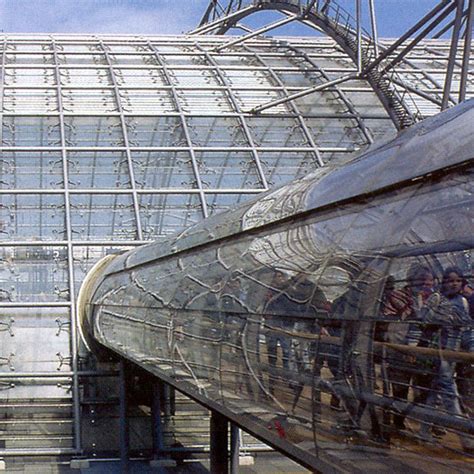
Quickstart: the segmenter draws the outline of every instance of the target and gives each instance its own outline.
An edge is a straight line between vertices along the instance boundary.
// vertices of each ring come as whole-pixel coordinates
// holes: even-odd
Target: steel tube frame
[[[468,0],[469,2],[466,14],[467,16],[466,25],[466,29],[464,41],[463,58],[462,65],[460,86],[459,95],[459,102],[466,100],[467,82],[469,71],[470,61],[470,57],[472,42],[472,38],[474,23],[474,0]]]
[[[351,80],[359,78],[357,74],[351,74],[310,88],[307,89],[307,90],[288,96],[284,98],[275,100],[261,105],[253,108],[247,113],[255,114],[259,113],[269,108],[277,106],[285,103],[305,96],[311,94],[315,92],[321,91],[329,87]]]
[[[385,65],[381,72],[382,74],[386,73],[390,69],[391,69],[397,64],[418,44],[451,13],[455,9],[455,5],[452,4],[447,7],[445,11],[440,13],[438,17],[434,18],[432,22],[417,35],[395,58],[391,59],[387,65]],[[383,56],[386,53],[383,53],[379,58]],[[368,69],[371,69],[371,66],[369,65]]]
[[[291,15],[293,16],[288,16],[278,21],[254,31],[244,36],[238,38],[211,50],[215,52],[220,52],[224,49],[231,47],[244,42],[254,37],[290,23],[300,18],[296,15]]]
[[[297,117],[306,139],[312,148],[317,161],[320,166],[324,165],[318,146],[314,140],[312,135],[307,126],[299,110],[299,109],[295,103],[291,103],[291,107],[295,113]],[[260,54],[256,53],[256,57],[263,65],[267,67],[268,72],[276,82],[282,86],[285,93],[288,95],[288,92],[285,87],[282,81],[268,65],[261,56]]]
[[[461,27],[463,15],[463,10],[464,0],[454,0],[456,3],[456,15],[455,17],[451,43],[444,88],[442,101],[441,110],[444,110],[448,107],[449,97],[451,89],[454,70],[455,62]]]
[[[433,18],[446,7],[450,4],[451,0],[444,0],[427,14],[412,27],[396,41],[382,53],[381,53],[377,59],[373,61],[362,71],[362,75],[365,75],[371,70],[380,64],[383,60],[387,58],[400,46],[415,33],[425,24]]]
[[[239,427],[232,423],[230,425],[230,474],[238,474],[239,469],[240,449],[240,431]]]
[[[375,59],[377,59],[379,55],[378,34],[377,26],[375,9],[374,0],[369,0],[369,7],[371,23],[372,34],[374,42],[374,49]]]
[[[356,22],[357,28],[356,26],[357,49],[357,71],[359,75],[362,71],[362,28],[361,21],[362,9],[361,0],[356,0]]]
[[[119,89],[110,56],[102,40],[100,40],[99,43],[105,56],[109,70],[108,72],[113,85],[113,89],[118,111],[119,113],[120,121],[125,147],[125,152],[127,160],[127,165],[129,176],[136,223],[137,234],[138,240],[143,240],[143,236],[142,229],[138,198],[137,194],[136,183],[130,150],[128,132],[123,111]]]
[[[60,137],[62,150],[61,153],[64,187],[65,211],[65,222],[67,242],[69,290],[71,304],[70,309],[71,331],[71,365],[73,373],[73,402],[74,424],[74,438],[75,448],[78,452],[82,450],[81,429],[81,419],[78,371],[78,360],[77,317],[75,299],[75,284],[73,264],[74,260],[73,256],[72,237],[72,228],[70,212],[69,185],[68,167],[66,151],[65,126],[64,122],[60,73],[57,67],[59,63],[57,56],[57,48],[55,40],[52,40],[53,55],[56,67],[55,74],[57,85],[57,97],[59,113]]]
[[[162,395],[161,397],[162,383],[155,377],[152,382],[152,395],[151,418],[152,428],[153,450],[153,458],[158,460],[161,456],[164,448],[162,422],[161,414],[162,408]]]
[[[129,435],[130,437],[129,428],[129,424],[127,408],[128,408],[128,401],[127,403],[128,392],[127,388],[128,378],[126,363],[122,358],[119,363],[119,368],[120,372],[119,379],[119,415],[120,425],[119,429],[120,447],[120,455],[121,473],[126,474],[129,472]]]
[[[374,142],[372,135],[363,122],[363,117],[358,112],[346,95],[344,87],[334,86],[334,90],[332,87],[325,90],[332,91],[338,94],[348,110],[341,116],[344,118],[355,119],[368,143],[370,144]],[[328,73],[329,72],[327,68],[322,68],[316,65],[308,55],[295,49],[295,51],[302,55],[315,69],[320,74],[324,77],[326,81],[330,80]],[[302,117],[296,104],[294,104],[294,110]],[[277,78],[276,72],[269,68],[272,75]],[[319,147],[318,152],[324,151],[322,147]],[[309,142],[312,144],[315,142],[311,141]]]
[[[250,6],[233,13],[220,18],[210,23],[208,23],[189,32],[188,35],[206,34],[217,28],[220,25],[236,17],[240,16],[244,12],[251,11],[255,8],[252,6]]]
[[[54,372],[20,372],[0,373],[0,379],[25,379],[36,378],[40,379],[51,378],[55,379],[70,378],[74,376],[75,372],[71,371],[66,371],[64,372],[58,371]],[[80,371],[82,370],[76,372],[79,377],[114,377],[120,374],[116,371]]]
[[[228,439],[228,432],[229,426],[228,419],[217,411],[211,411],[210,426],[210,470],[211,474],[228,474],[229,471],[228,466],[229,462]]]
[[[270,189],[258,154],[256,146],[246,120],[245,115],[232,93],[228,93],[228,97],[236,113],[243,128],[244,134],[250,146],[250,150],[255,161],[260,180],[264,190]],[[212,66],[216,68],[216,74],[228,90],[231,88],[227,78],[221,73],[220,69],[212,56],[197,43],[195,46],[205,54],[207,60]]]
[[[208,217],[208,213],[207,204],[204,193],[196,157],[188,126],[181,105],[179,97],[174,86],[166,64],[163,60],[160,53],[156,49],[152,43],[148,41],[147,45],[154,54],[161,67],[163,68],[163,73],[169,85],[172,86],[172,94],[176,109],[179,115],[191,158],[192,166],[195,176],[197,186],[200,192],[200,197],[203,214],[205,218]]]

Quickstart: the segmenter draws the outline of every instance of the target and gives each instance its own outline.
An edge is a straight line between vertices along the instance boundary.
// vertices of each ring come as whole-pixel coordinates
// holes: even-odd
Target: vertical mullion
[[[73,401],[74,423],[74,437],[75,447],[77,451],[81,451],[82,447],[81,436],[81,420],[78,371],[78,351],[77,328],[77,311],[75,297],[74,272],[73,265],[72,227],[71,223],[68,166],[67,162],[64,117],[64,112],[62,98],[61,80],[57,52],[57,46],[54,38],[51,39],[53,50],[54,66],[60,129],[61,151],[63,171],[66,233],[67,243],[68,265],[69,288],[71,305],[71,361],[73,376]]]
[[[2,73],[0,84],[0,146],[3,146],[3,125],[4,103],[4,88],[5,84],[6,64],[6,56],[7,40],[4,36],[3,42],[2,61],[1,59],[2,64],[1,69],[2,67],[1,75]]]
[[[137,236],[138,240],[143,240],[139,204],[133,167],[126,124],[119,90],[109,53],[102,40],[99,41],[99,42],[106,59],[108,67],[108,71],[113,85],[115,97],[119,114],[124,142],[126,150],[125,150],[129,172],[130,181],[137,229]]]
[[[171,88],[171,92],[174,100],[177,111],[179,114],[185,137],[191,158],[193,170],[194,171],[198,187],[204,217],[208,217],[208,212],[206,198],[204,192],[195,154],[188,127],[180,101],[179,97],[177,93],[166,64],[160,54],[151,41],[146,41],[149,48],[154,54],[161,67],[166,80]]]
[[[254,158],[256,165],[264,190],[268,190],[269,188],[267,180],[264,171],[251,133],[240,106],[236,100],[231,89],[231,86],[228,80],[222,72],[219,66],[208,52],[196,41],[195,47],[203,52],[210,64],[215,68],[216,74],[222,83],[226,88],[227,95],[234,109],[237,114],[245,134],[247,140],[252,150],[252,154]]]

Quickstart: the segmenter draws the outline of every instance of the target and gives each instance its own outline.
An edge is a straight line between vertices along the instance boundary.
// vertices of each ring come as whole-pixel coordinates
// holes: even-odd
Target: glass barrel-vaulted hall
[[[0,239],[0,396],[6,414],[23,421],[14,428],[5,423],[2,436],[4,453],[42,454],[102,453],[114,443],[106,440],[108,414],[94,416],[97,421],[92,429],[85,421],[93,408],[86,404],[97,381],[114,388],[114,377],[93,371],[77,331],[76,298],[85,274],[101,257],[182,231],[205,217],[218,213],[262,192],[302,176],[323,165],[395,133],[392,121],[367,81],[353,80],[269,109],[259,114],[250,114],[251,108],[333,78],[342,71],[353,72],[354,64],[331,39],[253,40],[218,53],[212,50],[227,39],[219,37],[43,36],[5,35],[0,37],[2,64],[1,86]],[[450,46],[441,42],[420,45],[410,53],[413,66],[404,77],[437,94],[419,70],[432,69],[432,76],[442,81],[445,64],[439,57]],[[417,96],[417,107],[427,116],[437,113],[432,103]],[[28,416],[33,412],[40,422]]]

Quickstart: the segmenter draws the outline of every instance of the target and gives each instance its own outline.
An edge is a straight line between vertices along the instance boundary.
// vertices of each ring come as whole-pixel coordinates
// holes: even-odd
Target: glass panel
[[[144,237],[151,240],[159,236],[169,235],[182,230],[191,225],[203,219],[202,209],[199,195],[195,194],[150,194],[150,195],[140,195],[140,211]]]
[[[164,54],[163,57],[164,62],[170,65],[175,65],[179,66],[186,65],[193,65],[197,67],[198,64],[208,64],[205,56],[199,54],[177,55]],[[182,48],[187,53],[189,53],[189,48]]]
[[[25,247],[7,247],[0,247],[0,292],[1,300],[7,302],[21,301],[26,302],[64,302],[69,300],[69,288],[67,264],[67,247],[49,247],[45,246]]]
[[[243,152],[224,151],[220,152],[196,152],[196,156],[199,166],[199,172],[202,184],[204,188],[226,188],[230,189],[261,188],[262,184],[259,178],[257,167],[252,153],[248,152]]]
[[[55,89],[47,89],[43,90],[33,89],[4,89],[3,108],[6,112],[30,114],[30,113],[41,114],[58,111],[57,94]]]
[[[393,138],[396,134],[396,130],[394,124],[390,119],[386,118],[374,119],[370,119],[364,118],[364,124],[372,134],[374,141],[378,140],[383,141]]]
[[[74,43],[67,41],[69,42],[60,42],[56,43],[56,47],[58,51],[63,51],[66,53],[83,53],[98,52],[102,51],[102,47],[101,47],[100,43],[94,43],[90,42],[84,43]],[[86,38],[89,39],[91,38]]]
[[[234,89],[233,94],[240,108],[244,111],[249,111],[255,107],[266,104],[269,102],[277,100],[285,97],[285,94],[272,90],[257,90],[259,89],[250,90]],[[270,108],[261,112],[263,114],[277,114],[281,113],[285,114],[291,111],[291,106],[288,102]]]
[[[168,112],[175,112],[176,110],[172,96],[169,90],[143,90],[121,89],[120,94],[122,106],[125,112],[137,114],[143,113],[160,114]]]
[[[123,146],[124,142],[120,120],[118,117],[64,117],[65,133],[65,137],[66,145],[73,146],[87,146],[96,147],[101,146],[105,147],[110,146]]]
[[[306,68],[303,70],[285,71],[281,71],[277,70],[275,72],[280,79],[283,84],[287,87],[299,87],[304,88],[311,87],[320,83],[320,81],[315,79],[315,77],[319,77],[320,73],[318,69],[310,69]]]
[[[0,189],[45,189],[62,188],[64,184],[61,152],[3,152],[0,161]]]
[[[5,146],[60,146],[60,138],[59,119],[56,117],[16,117],[4,116],[2,123],[2,144]]]
[[[130,87],[145,87],[156,88],[162,86],[166,86],[167,84],[166,80],[161,70],[155,68],[143,69],[118,68],[114,68],[115,77],[119,86]]]
[[[85,194],[77,195],[75,194],[70,196],[71,210],[71,218],[73,238],[77,240],[134,240],[136,237],[136,224],[132,198],[132,195],[92,194]]]
[[[342,100],[336,93],[328,92],[317,92],[295,99],[294,102],[300,113],[304,115],[333,114],[339,114],[344,113],[347,109],[347,107]]]
[[[5,60],[6,64],[54,64],[54,58],[52,54],[21,54],[7,53]]]
[[[102,65],[107,65],[107,61],[104,55],[96,53],[92,54],[65,54],[59,53],[57,56],[59,64],[82,65],[95,65],[93,66]]]
[[[63,108],[65,112],[70,112],[87,114],[87,113],[91,114],[117,112],[118,110],[114,91],[109,89],[97,90],[87,90],[65,89],[63,87],[62,92]]]
[[[122,65],[136,65],[157,64],[157,61],[152,52],[151,54],[138,54],[128,55],[110,54],[110,58],[113,64]]]
[[[29,372],[36,371],[40,372],[71,371],[70,345],[70,334],[71,330],[69,308],[15,308],[13,318],[11,309],[0,308],[0,321],[7,323],[0,330],[0,373],[11,372]],[[44,386],[41,398],[48,397],[48,391]],[[41,343],[31,343],[34,341],[41,341]]]
[[[228,69],[223,71],[230,84],[234,88],[257,88],[261,89],[267,86],[273,86],[277,85],[271,76],[270,72],[265,70],[253,70],[249,68],[247,69],[236,70]]]
[[[21,194],[17,195],[10,194],[1,196],[0,213],[0,240],[18,240],[22,241],[27,240],[63,240],[65,236],[65,227],[64,198],[62,195],[40,194]]]
[[[313,152],[259,152],[259,155],[263,170],[269,186],[276,186],[304,176],[313,171],[319,167],[316,156]]]
[[[206,199],[208,210],[210,215],[217,214],[227,210],[231,209],[240,204],[258,195],[249,193],[241,194],[220,194],[206,193]]]
[[[185,146],[187,145],[180,117],[126,117],[126,125],[130,146],[160,147],[179,146]]]
[[[179,87],[197,87],[195,88],[204,87],[217,86],[221,85],[217,78],[215,72],[212,70],[195,68],[197,69],[178,69],[174,68],[170,70],[170,74],[173,79],[174,84]]]
[[[137,40],[136,44],[113,44],[108,42],[105,45],[107,49],[113,53],[137,53],[144,52],[148,51],[148,47],[146,43],[142,44]]]
[[[54,69],[42,69],[10,68],[5,68],[5,85],[8,86],[28,87],[35,86],[43,86],[48,85],[52,86],[56,85],[55,74]]]
[[[69,184],[71,188],[93,188],[97,189],[110,188],[125,188],[130,187],[130,180],[126,152],[99,152],[68,152],[68,168]]]
[[[86,86],[90,87],[111,86],[113,85],[108,69],[104,68],[88,69],[84,69],[76,68],[72,69],[63,67],[60,70],[61,85],[66,86],[79,86],[81,87]]]
[[[296,119],[271,117],[247,117],[246,120],[252,133],[253,138],[256,146],[269,147],[285,147],[306,146],[307,142],[302,129],[299,123]]]
[[[216,147],[225,146],[223,147],[240,146],[250,146],[245,136],[242,126],[237,118],[227,117],[186,117],[186,121],[188,125],[192,143],[197,146]]]
[[[313,118],[306,118],[305,121],[312,134],[316,144],[320,147],[346,147],[352,150],[367,144],[367,141],[355,119],[332,118],[323,118],[319,119]]]
[[[137,187],[142,188],[164,189],[165,188],[188,189],[197,187],[197,182],[192,167],[191,155],[187,152],[132,152],[132,158],[136,183]]]
[[[14,42],[16,43],[8,42],[6,48],[8,51],[12,50],[20,52],[27,52],[34,53],[39,52],[52,51],[52,46],[49,42],[45,41],[40,41],[42,42],[37,42],[33,43],[33,42],[28,43],[22,42]]]
[[[217,113],[228,112],[232,111],[233,109],[225,92],[220,90],[177,90],[177,94],[183,111],[190,113],[212,115]]]

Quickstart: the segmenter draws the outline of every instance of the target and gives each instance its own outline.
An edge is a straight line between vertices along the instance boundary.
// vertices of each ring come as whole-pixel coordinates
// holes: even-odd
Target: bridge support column
[[[152,391],[152,399],[151,414],[152,422],[153,456],[154,459],[158,459],[161,455],[163,448],[163,435],[162,418],[161,414],[163,402],[162,398],[162,394],[163,384],[159,380],[155,379],[153,382]]]
[[[211,474],[228,474],[229,471],[228,466],[229,462],[228,441],[228,422],[227,418],[212,410],[210,424],[210,470]]]
[[[238,474],[239,469],[240,457],[240,429],[235,425],[231,423],[231,432],[230,439],[231,437],[230,454],[230,474]]]
[[[120,451],[121,473],[129,473],[129,424],[127,410],[127,381],[128,377],[126,363],[121,359],[119,368],[120,374],[119,401],[119,414],[120,426],[119,431],[120,447]]]
[[[165,457],[164,450],[163,426],[169,421],[169,416],[173,409],[169,401],[169,390],[167,390],[168,385],[155,378],[152,383],[151,419],[152,425],[153,457],[149,464],[153,468],[176,467],[176,462],[168,457]]]

